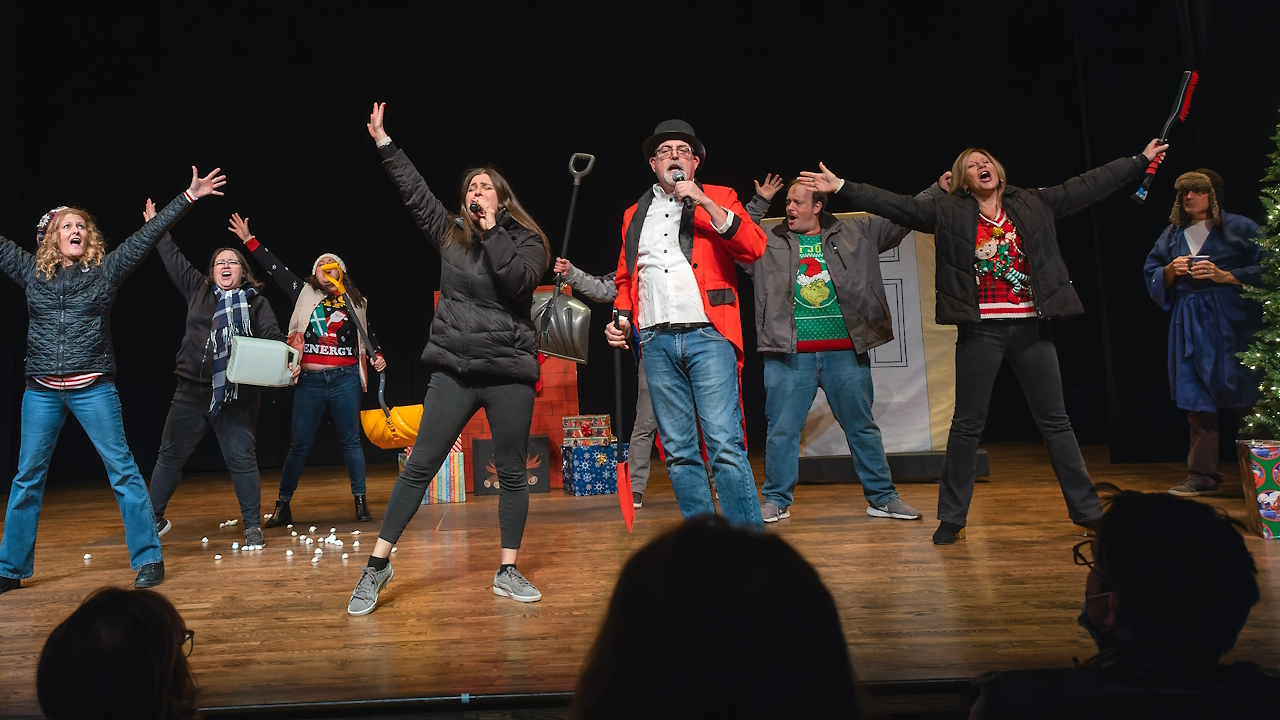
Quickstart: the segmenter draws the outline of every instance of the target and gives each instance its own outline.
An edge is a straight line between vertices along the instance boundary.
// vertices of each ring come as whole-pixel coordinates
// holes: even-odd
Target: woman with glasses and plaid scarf
[[[239,502],[244,524],[244,549],[262,548],[260,475],[256,457],[256,424],[261,394],[257,387],[226,384],[225,375],[232,336],[243,336],[286,341],[272,310],[262,292],[263,286],[246,266],[244,256],[235,248],[223,247],[213,253],[207,275],[192,266],[167,234],[156,247],[172,282],[184,296],[187,304],[186,329],[176,360],[177,387],[166,422],[154,471],[151,477],[150,496],[157,520],[157,532],[162,537],[173,525],[164,512],[181,479],[182,468],[210,428],[217,438]],[[148,220],[155,214],[155,208],[149,201],[143,217]],[[301,366],[293,365],[295,381]]]

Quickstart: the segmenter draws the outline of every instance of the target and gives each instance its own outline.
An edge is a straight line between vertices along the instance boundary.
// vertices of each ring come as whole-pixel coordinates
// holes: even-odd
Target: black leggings
[[[458,375],[438,370],[433,373],[424,401],[423,419],[411,454],[392,491],[379,534],[380,539],[395,543],[420,506],[429,485],[467,423],[479,408],[485,408],[493,439],[495,469],[500,483],[499,514],[502,548],[519,550],[527,518],[529,501],[526,456],[535,396],[533,385],[490,376]]]

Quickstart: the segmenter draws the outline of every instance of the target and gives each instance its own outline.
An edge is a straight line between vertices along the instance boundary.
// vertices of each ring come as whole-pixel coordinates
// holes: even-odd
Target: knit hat
[[[52,209],[43,216],[38,223],[36,237],[38,245],[46,234],[49,226],[61,212],[69,209],[69,206],[59,206]]]
[[[1186,191],[1191,190],[1208,194],[1209,200],[1209,215],[1215,224],[1221,224],[1219,208],[1211,179],[1205,174],[1198,172],[1188,172],[1178,176],[1174,186],[1177,193],[1170,217],[1171,224],[1181,227],[1187,225],[1191,220],[1191,215],[1184,209],[1182,201]]]
[[[347,274],[347,268],[344,261],[340,257],[333,253],[324,253],[317,258],[313,265],[312,275],[316,277],[319,273],[323,258],[329,257],[338,264],[344,276]]]

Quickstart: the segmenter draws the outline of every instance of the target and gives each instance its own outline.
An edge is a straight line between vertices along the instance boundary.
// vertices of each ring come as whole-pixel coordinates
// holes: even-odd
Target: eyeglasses
[[[1076,565],[1088,567],[1092,571],[1102,577],[1102,574],[1096,566],[1096,559],[1094,556],[1094,539],[1088,539],[1074,545],[1072,549],[1074,561]]]
[[[655,156],[659,159],[665,159],[671,157],[673,154],[686,159],[693,157],[693,151],[691,147],[687,145],[683,145],[674,148],[667,146],[658,148]]]
[[[194,630],[187,629],[184,633],[184,637],[181,646],[185,657],[189,657],[192,652],[194,644]]]
[[[240,266],[240,261],[233,259],[225,259],[221,260],[217,260],[214,264],[215,267],[231,267]]]

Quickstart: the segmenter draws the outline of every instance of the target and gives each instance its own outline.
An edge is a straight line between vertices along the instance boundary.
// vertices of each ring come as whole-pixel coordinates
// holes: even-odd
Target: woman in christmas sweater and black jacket
[[[301,372],[294,392],[291,445],[283,467],[278,497],[273,514],[265,526],[272,528],[294,523],[290,505],[325,408],[330,410],[349,475],[357,521],[372,521],[366,504],[365,461],[361,439],[360,410],[361,395],[367,387],[367,374],[363,360],[366,355],[365,346],[351,315],[369,332],[371,341],[377,343],[367,322],[367,302],[346,272],[345,262],[333,252],[320,255],[314,262],[311,276],[303,281],[256,240],[249,229],[248,219],[233,213],[230,230],[239,237],[272,278],[296,302],[287,329],[287,342],[301,353]],[[333,280],[341,281],[354,307],[348,308]],[[386,361],[379,353],[371,363],[379,373],[386,368]],[[337,264],[341,271],[321,270],[321,266]]]
[[[423,500],[428,485],[468,420],[484,407],[493,437],[493,458],[500,484],[501,559],[492,586],[494,594],[525,602],[541,600],[541,594],[515,567],[528,512],[527,445],[539,371],[535,331],[531,315],[532,295],[546,269],[550,255],[545,234],[525,212],[501,175],[491,168],[476,168],[465,172],[461,186],[461,208],[456,216],[447,210],[403,152],[392,143],[383,126],[384,105],[374,105],[367,128],[383,157],[383,164],[425,238],[441,256],[440,298],[421,360],[434,369],[424,401],[424,420],[409,460],[394,486],[376,546],[349,602],[348,613],[362,616],[374,610],[380,592],[391,578],[390,551]]]
[[[1054,219],[1074,213],[1139,179],[1147,166],[1168,148],[1153,139],[1140,155],[1119,159],[1056,186],[1030,190],[1007,186],[1004,168],[985,150],[970,147],[957,157],[949,177],[949,193],[945,197],[921,200],[838,178],[820,163],[820,172],[801,172],[802,179],[810,188],[839,195],[855,210],[873,213],[912,230],[934,233],[936,252],[936,322],[959,326],[956,354],[956,401],[938,499],[939,528],[933,535],[934,544],[952,544],[963,535],[974,486],[977,443],[984,425],[994,381],[1003,359],[1007,358],[1018,377],[1034,418],[1044,439],[1073,522],[1091,528],[1103,513],[1066,413],[1057,356],[1047,321],[1083,314],[1083,308],[1070,281],[1057,242]]]
[[[120,399],[114,383],[115,361],[110,328],[111,312],[119,287],[162,237],[200,197],[216,193],[226,180],[216,170],[201,179],[193,166],[190,186],[115,250],[106,252],[106,243],[91,214],[80,208],[58,207],[43,216],[37,228],[36,250],[33,254],[0,237],[0,269],[25,290],[29,315],[18,471],[12,482],[0,548],[0,593],[19,588],[21,579],[33,575],[35,544],[47,472],[56,441],[69,413],[75,416],[101,456],[121,512],[132,569],[138,572],[134,587],[152,587],[164,581],[164,566],[152,506],[123,429]]]
[[[155,468],[151,476],[150,495],[161,537],[172,527],[164,516],[167,505],[181,480],[182,468],[206,433],[212,428],[221,448],[242,513],[246,549],[258,549],[265,545],[261,528],[260,475],[256,457],[256,421],[261,402],[258,387],[227,384],[225,374],[233,335],[285,341],[275,316],[240,251],[227,247],[217,249],[211,258],[207,275],[194,268],[167,233],[156,248],[171,279],[187,301],[186,331],[176,358],[177,387],[165,424]],[[143,217],[149,220],[156,212],[149,201]]]

